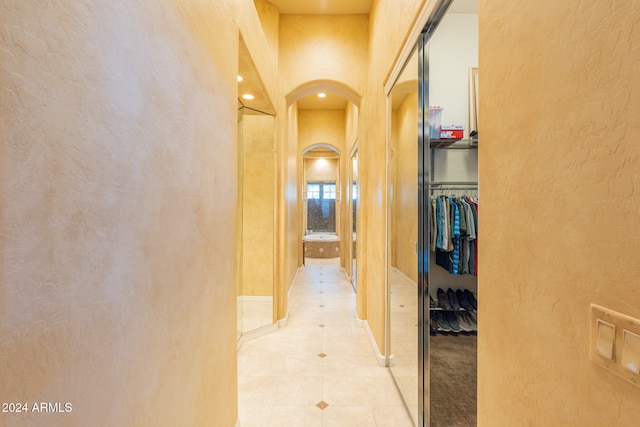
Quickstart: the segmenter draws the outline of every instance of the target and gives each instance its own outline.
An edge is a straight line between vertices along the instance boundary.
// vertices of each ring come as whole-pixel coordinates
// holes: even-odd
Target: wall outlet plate
[[[635,373],[635,366],[640,366],[640,357],[640,353],[637,348],[638,343],[633,336],[640,336],[640,320],[631,317],[597,305],[591,304],[591,310],[590,323],[591,341],[590,345],[591,361],[636,386],[640,387],[640,374]],[[610,352],[608,346],[612,345]],[[609,342],[613,337],[613,343]]]

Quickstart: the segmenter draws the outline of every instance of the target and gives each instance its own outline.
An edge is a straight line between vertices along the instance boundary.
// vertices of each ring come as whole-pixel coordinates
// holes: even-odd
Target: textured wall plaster
[[[243,242],[243,271],[242,294],[252,296],[273,296],[274,234],[274,179],[275,175],[274,142],[274,118],[269,116],[245,115],[244,120],[243,145]]]
[[[491,243],[480,243],[479,426],[545,425],[630,426],[640,425],[640,394],[638,388],[622,381],[589,362],[589,304],[593,302],[637,318],[640,314],[640,295],[637,291],[640,267],[636,259],[640,241],[639,212],[640,158],[638,116],[640,112],[640,12],[634,2],[584,2],[576,0],[510,4],[480,0],[480,145],[481,221],[482,235],[491,236]]]
[[[235,14],[253,2],[138,1],[110,2],[4,1],[0,7],[0,109],[2,140],[2,208],[0,310],[0,394],[6,402],[71,402],[74,410],[67,414],[1,414],[1,425],[95,426],[232,425],[236,423],[235,242],[236,220],[236,88],[238,28]]]
[[[359,143],[360,188],[361,192],[359,225],[358,244],[359,261],[357,271],[358,282],[366,285],[366,318],[381,352],[384,352],[385,332],[385,270],[386,232],[386,133],[385,125],[386,109],[386,96],[384,92],[384,85],[414,21],[424,1],[410,0],[402,1],[388,0],[374,2],[370,18],[368,75],[365,93],[360,110]],[[360,315],[363,309],[358,307]]]
[[[396,267],[417,284],[418,267],[417,262],[416,245],[418,233],[418,190],[417,186],[418,166],[417,156],[418,152],[416,126],[418,114],[417,109],[417,93],[407,95],[394,117],[397,119],[392,123],[392,127],[397,130],[397,142],[392,147],[394,155],[391,161],[391,170],[393,182],[393,199],[391,206],[393,220],[391,224],[392,232],[390,236],[393,246],[393,250],[390,255],[392,260],[392,265]]]
[[[280,77],[281,93],[286,95],[294,89],[308,82],[318,80],[334,80],[346,85],[362,95],[366,78],[368,35],[368,15],[324,15],[320,16],[300,15],[282,15],[280,19]]]

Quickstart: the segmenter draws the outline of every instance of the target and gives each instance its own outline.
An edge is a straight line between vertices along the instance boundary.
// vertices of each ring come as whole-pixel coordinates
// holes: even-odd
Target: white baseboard
[[[404,273],[396,267],[391,267],[392,270],[396,273],[405,281],[412,286],[417,289],[417,283],[410,278]]]
[[[251,296],[245,295],[247,296],[238,296],[238,302],[273,302],[273,296]]]
[[[388,366],[387,362],[387,358],[379,351],[376,341],[370,328],[366,320],[362,320],[358,318],[356,313],[356,322],[359,327],[364,327],[366,331],[375,354],[376,360],[378,365],[382,367],[386,367]]]
[[[235,427],[241,427],[240,420],[238,419],[235,425]]]
[[[279,319],[276,323],[279,329],[280,328],[284,327],[287,325],[289,316],[289,313],[288,310],[284,318],[283,319]]]
[[[273,324],[267,325],[263,327],[246,332],[247,333],[242,333],[240,337],[237,341],[237,349],[240,349],[243,344],[248,341],[261,337],[274,331],[278,329],[278,322]]]

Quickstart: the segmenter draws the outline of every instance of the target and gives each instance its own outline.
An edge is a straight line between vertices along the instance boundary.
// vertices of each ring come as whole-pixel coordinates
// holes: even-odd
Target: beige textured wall
[[[255,7],[265,36],[272,54],[272,56],[277,62],[279,49],[278,45],[279,33],[279,22],[280,16],[278,8],[267,0],[254,0]]]
[[[343,83],[362,95],[364,90],[367,73],[368,15],[280,15],[280,66],[279,71],[282,94],[287,95],[294,89],[311,81],[320,80],[331,80]]]
[[[298,131],[299,133],[298,146],[300,152],[309,147],[315,144],[328,144],[336,148],[343,154],[345,150],[345,110],[299,110],[298,123]]]
[[[279,146],[280,153],[280,170],[279,168],[282,195],[279,221],[281,233],[277,236],[281,240],[279,256],[280,268],[281,268],[277,284],[280,297],[280,302],[278,315],[282,318],[286,315],[287,303],[286,295],[290,289],[298,267],[302,261],[302,247],[300,243],[302,236],[299,225],[302,220],[302,212],[299,208],[299,185],[302,166],[298,167],[301,158],[298,148],[298,111],[297,103],[287,108],[283,99],[282,107],[287,111],[286,134],[282,138],[283,143]]]
[[[418,196],[417,179],[418,173],[417,146],[417,93],[407,95],[394,116],[393,128],[397,130],[397,136],[396,145],[392,146],[394,153],[392,162],[393,180],[393,200],[391,205],[392,227],[391,239],[393,243],[391,255],[392,264],[408,277],[417,283],[418,268],[417,263],[416,245],[418,233]]]
[[[341,251],[341,262],[350,277],[352,276],[352,254],[353,249],[351,241],[352,231],[352,211],[351,204],[352,196],[352,182],[349,180],[352,174],[352,160],[350,156],[356,145],[358,140],[359,108],[349,101],[345,110],[345,147],[342,164],[341,172],[341,176],[345,177],[343,188],[344,193],[342,207],[342,216],[345,220],[342,225],[342,236],[350,236],[343,239],[343,247]]]
[[[366,286],[365,307],[358,305],[358,312],[361,317],[365,315],[381,352],[384,351],[385,313],[385,267],[386,233],[385,219],[387,206],[386,201],[386,142],[385,118],[386,114],[386,97],[384,91],[384,85],[421,6],[425,2],[414,0],[381,0],[374,3],[370,19],[370,41],[367,85],[360,111],[359,155],[361,194],[360,207],[358,242],[359,261],[357,268],[358,283]]]
[[[480,0],[480,132],[481,234],[490,238],[480,239],[479,426],[640,426],[640,390],[589,362],[589,303],[594,303],[640,318],[640,264],[636,261],[640,237],[638,222],[640,174],[640,158],[638,116],[640,112],[640,11],[635,2],[583,2],[576,0],[510,4]]]
[[[242,295],[249,296],[273,296],[274,252],[274,179],[275,175],[274,142],[274,120],[272,116],[256,115],[246,115],[244,119],[243,146],[243,244],[243,270]]]
[[[5,1],[0,8],[0,102],[2,230],[0,244],[0,337],[0,394],[4,401],[28,402],[45,401],[73,403],[72,414],[2,414],[2,425],[93,426],[234,425],[237,417],[236,402],[236,131],[237,15],[241,15],[254,52],[261,36],[252,34],[252,2],[227,0],[216,2],[154,0],[99,2],[80,0],[39,2]],[[273,62],[264,54],[257,63],[275,76]]]
[[[338,159],[319,159],[307,158],[305,161],[305,176],[307,181],[328,181],[337,180],[338,176]]]

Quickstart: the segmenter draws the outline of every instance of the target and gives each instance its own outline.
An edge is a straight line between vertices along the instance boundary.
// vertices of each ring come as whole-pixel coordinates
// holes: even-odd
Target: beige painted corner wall
[[[238,48],[238,14],[249,20],[252,2],[226,0],[210,3],[171,0],[97,2],[80,0],[75,2],[4,2],[0,8],[0,102],[2,231],[0,235],[0,337],[0,394],[6,402],[71,402],[74,411],[66,414],[2,414],[2,425],[86,426],[91,425],[202,425],[233,426],[236,422],[236,232],[237,228],[236,83]],[[275,63],[265,54],[258,64],[275,75]],[[257,35],[248,24],[244,30],[255,53]]]
[[[243,187],[242,191],[243,199],[243,264],[242,296],[273,296],[274,254],[274,181],[275,174],[274,143],[274,118],[266,115],[245,115],[243,121],[244,125],[243,138]]]
[[[279,200],[282,204],[280,210],[281,214],[279,220],[281,232],[277,235],[281,240],[279,256],[279,263],[281,270],[278,276],[280,283],[277,284],[279,290],[280,304],[279,318],[283,318],[286,314],[288,305],[287,294],[290,290],[298,268],[302,260],[302,247],[299,243],[302,237],[300,227],[302,212],[299,208],[299,175],[302,169],[298,167],[300,155],[298,151],[298,112],[297,104],[287,107],[283,98],[281,106],[287,113],[287,120],[280,123],[286,125],[286,131],[281,140],[283,144],[279,145],[280,155],[280,188],[282,194]]]
[[[391,147],[394,152],[390,165],[391,178],[393,183],[393,197],[391,201],[390,242],[392,248],[390,252],[391,264],[416,283],[418,278],[418,267],[416,249],[418,230],[418,196],[417,179],[418,175],[417,144],[417,110],[418,102],[416,93],[408,94],[394,115],[391,128],[397,131],[395,142]]]
[[[386,212],[387,208],[386,191],[386,97],[384,91],[384,85],[415,19],[424,1],[412,0],[401,1],[393,0],[381,0],[375,2],[370,16],[369,55],[367,85],[360,110],[359,157],[361,198],[358,229],[363,231],[358,233],[358,260],[357,271],[358,283],[366,285],[365,308],[359,305],[358,312],[360,316],[365,315],[380,352],[384,354],[385,330],[385,291]]]
[[[640,239],[638,223],[640,175],[640,158],[638,116],[640,109],[640,12],[635,2],[582,2],[576,0],[510,4],[480,0],[480,141],[481,230],[490,240],[480,240],[479,419],[480,426],[544,425],[549,426],[640,426],[640,390],[589,362],[589,304],[595,303],[640,319],[640,263],[636,262]]]

